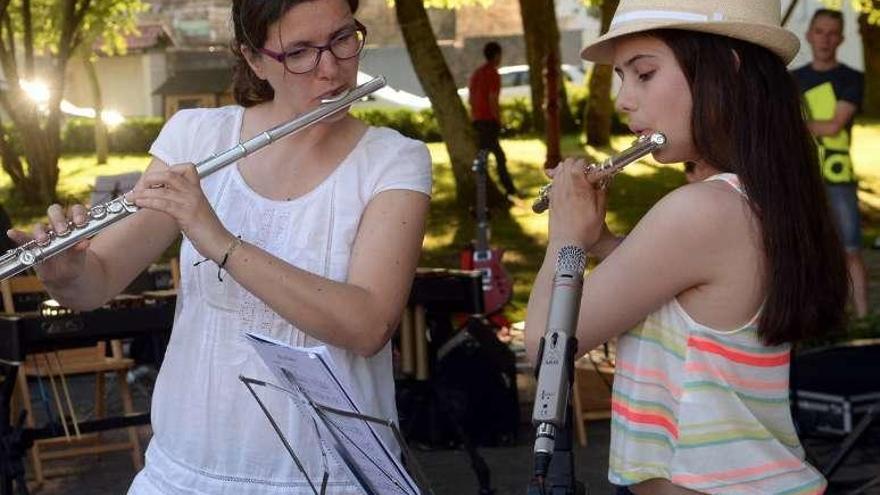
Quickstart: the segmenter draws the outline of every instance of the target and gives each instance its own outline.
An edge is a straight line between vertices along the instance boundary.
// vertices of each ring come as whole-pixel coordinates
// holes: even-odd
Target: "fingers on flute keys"
[[[74,229],[85,227],[89,222],[89,215],[88,211],[84,205],[78,204],[72,206],[66,210],[59,204],[53,204],[47,209],[48,224],[39,223],[34,225],[32,234],[34,239],[38,245],[43,246],[47,245],[54,237],[65,237],[71,233]],[[87,245],[86,240],[76,245],[81,248]]]

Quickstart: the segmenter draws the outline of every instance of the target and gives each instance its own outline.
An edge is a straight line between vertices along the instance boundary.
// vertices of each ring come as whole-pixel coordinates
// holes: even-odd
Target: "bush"
[[[396,130],[405,136],[427,142],[436,142],[442,140],[439,125],[432,109],[414,110],[401,108],[392,110],[384,109],[354,110],[352,114],[371,126],[388,127]],[[502,103],[502,117],[504,125],[501,136],[512,137],[525,135],[532,132],[532,125],[529,105],[524,98]]]
[[[160,117],[131,117],[112,129],[108,129],[109,151],[116,153],[146,153],[158,135],[165,121]],[[94,128],[94,119],[86,118],[71,118],[66,121],[62,129],[62,153],[91,153],[95,151]]]
[[[438,141],[442,140],[438,124],[432,110],[428,109],[418,111],[406,109],[388,110],[356,110],[352,113],[369,125],[381,127],[388,127],[396,130],[405,136],[427,142]]]
[[[586,107],[589,99],[589,92],[587,87],[567,86],[569,101],[577,125],[580,132],[584,130],[584,119]],[[611,133],[614,135],[621,135],[630,133],[628,126],[623,120],[620,113],[616,111],[612,113]]]
[[[385,110],[371,109],[369,110],[354,110],[354,115],[370,125],[389,127],[399,131],[406,136],[428,142],[434,142],[442,140],[438,124],[432,109],[418,111],[407,109]],[[532,121],[531,104],[527,98],[517,98],[501,102],[502,129],[501,136],[505,138],[521,137],[532,135],[536,132]],[[567,85],[568,100],[580,133],[583,128],[583,118],[588,98],[588,89],[583,86]],[[628,134],[629,132],[619,113],[614,112],[612,123],[612,134]]]
[[[372,126],[389,127],[408,137],[427,142],[442,141],[439,125],[432,109],[417,110],[403,109],[383,110],[353,110],[355,116]],[[109,151],[115,153],[146,153],[158,135],[165,121],[160,117],[131,117],[108,132]],[[66,119],[62,127],[61,136],[62,153],[95,153],[94,128],[94,119],[79,117]],[[532,135],[535,131],[531,116],[531,106],[527,98],[518,98],[501,103],[503,128],[500,136],[508,138]],[[583,129],[583,117],[588,97],[587,87],[568,85],[569,103],[579,130]],[[13,149],[21,156],[21,148],[17,130],[9,124],[3,124]],[[619,114],[615,112],[612,124],[612,134],[626,134],[628,130],[621,120]]]
[[[534,123],[532,119],[531,105],[528,99],[522,98],[517,98],[501,103],[502,137],[513,137],[529,135],[535,132]]]

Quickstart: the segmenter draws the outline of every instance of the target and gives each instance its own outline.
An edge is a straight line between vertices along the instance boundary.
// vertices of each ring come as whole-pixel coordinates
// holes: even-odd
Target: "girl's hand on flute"
[[[135,188],[127,197],[139,207],[162,212],[172,217],[176,222],[183,233],[201,255],[217,262],[223,257],[223,251],[234,237],[222,224],[202,191],[196,169],[193,164],[181,164],[146,173]]]
[[[550,242],[558,245],[571,244],[577,245],[589,251],[600,238],[605,227],[605,220],[607,193],[591,181],[585,173],[586,162],[582,159],[568,158],[548,174],[554,179],[550,194],[550,225],[549,232]]]
[[[79,242],[72,247],[48,259],[34,267],[39,279],[48,287],[57,287],[64,286],[78,277],[84,269],[86,253],[90,244],[90,240],[86,239]],[[12,229],[7,232],[7,236],[17,244],[22,245],[31,241],[46,242],[49,238],[47,233],[50,229],[57,233],[65,233],[87,223],[88,217],[86,207],[77,203],[66,210],[59,204],[52,204],[47,211],[49,225],[38,223],[34,225],[30,234],[19,230]]]

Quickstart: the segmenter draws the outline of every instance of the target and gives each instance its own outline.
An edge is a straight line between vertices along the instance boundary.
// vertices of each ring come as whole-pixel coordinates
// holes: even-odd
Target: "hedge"
[[[442,140],[439,126],[431,109],[419,110],[401,109],[391,110],[354,110],[353,114],[370,125],[390,127],[397,130],[406,136],[428,142],[434,142]],[[124,122],[108,131],[109,151],[116,153],[146,153],[158,135],[164,123],[164,119],[160,117],[129,117]],[[61,129],[62,153],[91,153],[95,152],[94,135],[94,119],[77,117],[67,119]],[[501,103],[503,127],[501,135],[508,138],[531,135],[535,132],[531,116],[531,108],[527,99],[519,98]],[[583,111],[587,100],[586,88],[569,87],[569,102],[579,128],[582,128]],[[10,125],[6,123],[5,128],[14,149],[20,152],[16,130]],[[618,133],[626,133],[627,129],[615,112],[611,132]]]
[[[108,144],[110,152],[121,153],[146,153],[154,140],[158,137],[159,132],[164,124],[164,119],[160,117],[129,117],[122,123],[108,131]],[[94,119],[86,118],[71,118],[66,121],[62,129],[62,153],[87,153],[95,151],[94,128]]]

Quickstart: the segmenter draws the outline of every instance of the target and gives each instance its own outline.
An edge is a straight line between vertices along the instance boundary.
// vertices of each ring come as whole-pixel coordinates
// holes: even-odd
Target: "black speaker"
[[[845,435],[850,433],[860,417],[865,414],[873,403],[880,401],[880,339],[872,339],[813,349],[795,354],[791,366],[791,382],[793,414],[801,434],[820,433]]]

